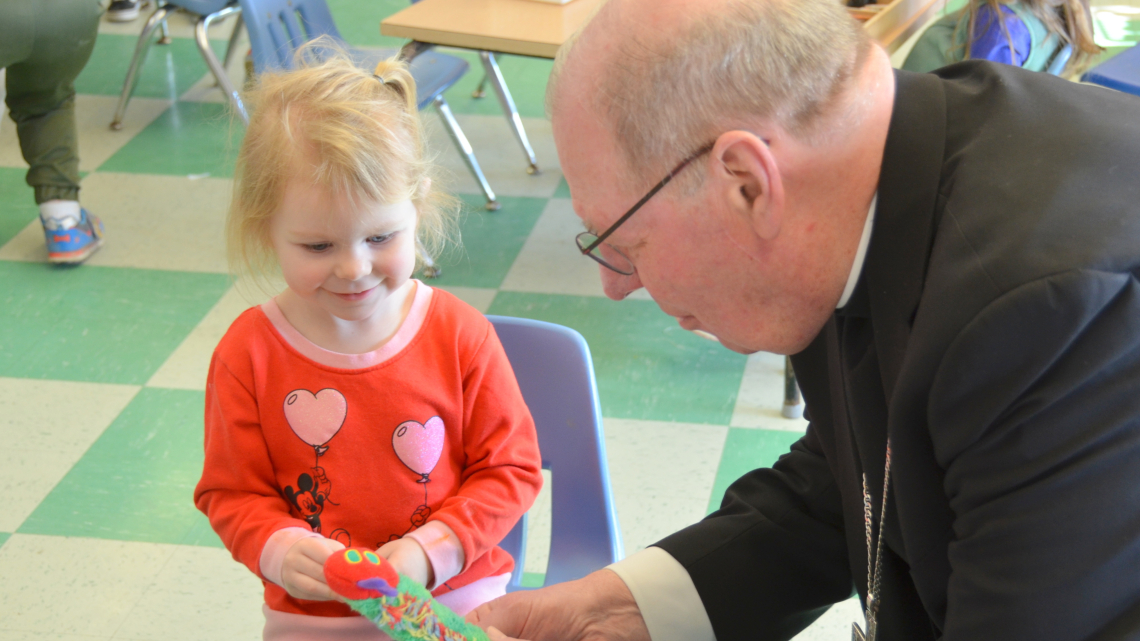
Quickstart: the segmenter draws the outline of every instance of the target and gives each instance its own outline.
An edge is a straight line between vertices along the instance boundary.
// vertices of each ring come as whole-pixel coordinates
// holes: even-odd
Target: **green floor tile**
[[[131,384],[144,384],[232,284],[226,275],[107,267],[54,268],[46,264],[0,261],[0,350],[0,376]]]
[[[727,425],[731,417],[744,369],[746,358],[680,328],[674,319],[666,315],[651,301],[630,300],[615,302],[604,298],[535,294],[502,291],[497,294],[487,313],[532,318],[566,325],[579,331],[589,343],[594,362],[603,414],[608,417],[642,419]]]
[[[328,0],[327,3],[343,39],[351,45],[361,47],[400,48],[408,39],[381,36],[380,31],[380,21],[387,17],[411,5],[408,0],[369,0],[365,3],[358,0]]]
[[[521,117],[544,118],[546,85],[553,65],[553,60],[507,55],[497,56],[500,69]],[[446,52],[468,60],[471,70],[444,94],[453,111],[458,114],[493,115],[502,115],[503,111],[491,86],[486,86],[484,98],[476,99],[471,95],[485,74],[477,52],[447,49]]]
[[[545,574],[543,573],[524,572],[520,580],[521,586],[527,588],[539,588],[544,586]]]
[[[2,532],[0,532],[0,547],[2,547],[4,543],[11,535],[10,533]]]
[[[788,451],[791,445],[802,437],[801,433],[780,431],[742,428],[730,428],[717,472],[708,507],[709,514],[719,508],[725,492],[729,485],[749,471],[759,468],[772,466],[780,456]]]
[[[174,38],[170,45],[153,44],[139,72],[139,78],[133,96],[139,97],[176,99],[210,71],[193,41],[187,38]],[[137,35],[100,34],[89,62],[76,80],[76,89],[78,93],[116,96],[120,95],[131,58],[138,40]],[[224,55],[226,40],[210,42],[220,61]],[[139,27],[141,33],[142,24],[140,20]]]
[[[546,204],[548,199],[521,197],[499,197],[502,208],[494,213],[483,210],[483,197],[464,195],[464,216],[461,223],[462,247],[449,249],[438,261],[442,268],[442,275],[431,283],[443,286],[456,286],[497,288],[503,281]]]
[[[196,516],[194,521],[187,533],[179,543],[185,545],[208,547],[224,548],[223,543],[210,525],[206,517],[199,512],[196,512]]]
[[[0,246],[6,243],[23,229],[38,216],[38,209],[34,200],[34,190],[26,184],[25,177],[27,170],[23,168],[0,168]]]
[[[202,472],[204,392],[144,388],[95,442],[18,529],[19,533],[90,537],[117,540],[163,543],[183,543],[202,518],[193,504],[192,491]]]
[[[567,199],[571,198],[570,191],[568,185],[564,177],[560,182],[553,195],[554,198],[563,198]]]
[[[239,121],[231,119],[226,105],[211,103],[177,102],[99,167],[99,171],[172,175],[208,175],[214,177],[227,178],[232,176],[234,163],[245,129]]]

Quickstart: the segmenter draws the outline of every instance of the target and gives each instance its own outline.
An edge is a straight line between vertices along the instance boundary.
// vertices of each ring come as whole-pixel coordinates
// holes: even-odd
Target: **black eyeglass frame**
[[[604,231],[596,236],[595,240],[587,245],[583,246],[582,236],[595,236],[592,232],[586,231],[577,235],[575,240],[582,254],[589,257],[605,267],[619,274],[628,276],[636,272],[636,267],[627,272],[617,268],[607,262],[603,258],[591,253],[599,246],[636,212],[653,196],[664,187],[689,164],[696,159],[713,149],[715,141],[705,145],[683,160],[646,194],[624,214]],[[629,262],[632,268],[632,261],[618,250],[611,248]]]

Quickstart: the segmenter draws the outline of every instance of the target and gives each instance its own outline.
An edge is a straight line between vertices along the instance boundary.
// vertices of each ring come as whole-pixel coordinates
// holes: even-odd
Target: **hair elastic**
[[[379,75],[374,73],[373,76],[375,78],[381,82],[381,84],[386,84],[384,78]]]

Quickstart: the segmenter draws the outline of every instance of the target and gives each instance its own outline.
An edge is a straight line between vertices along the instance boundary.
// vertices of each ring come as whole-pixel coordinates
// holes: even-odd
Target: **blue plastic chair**
[[[1120,53],[1109,60],[1093,68],[1082,77],[1082,81],[1100,85],[1123,92],[1140,96],[1140,46],[1135,46]]]
[[[544,586],[580,578],[625,557],[609,480],[600,407],[589,348],[580,333],[564,326],[523,318],[488,316],[499,336],[536,424],[543,468],[552,471],[552,518],[550,551]],[[520,591],[526,539],[526,515],[499,545],[517,560],[507,590]]]
[[[170,38],[167,28],[166,19],[171,12],[180,9],[196,16],[195,40],[200,53],[207,64],[220,88],[235,105],[243,118],[248,122],[238,94],[225,72],[231,61],[241,29],[240,14],[233,30],[225,56],[225,62],[220,64],[209,45],[208,30],[213,22],[239,12],[236,0],[168,0],[158,3],[156,10],[144,25],[127,72],[120,98],[111,126],[115,130],[121,129],[125,112],[138,81],[138,71],[152,43],[155,30],[161,26],[163,36],[159,43],[169,44]]]
[[[321,36],[330,37],[347,50],[361,68],[372,69],[378,62],[400,54],[399,50],[352,48],[345,43],[324,0],[238,0],[249,35],[255,72],[292,68],[294,53],[304,44]],[[435,106],[452,141],[459,150],[468,168],[479,184],[486,198],[486,210],[497,210],[500,206],[475,157],[472,149],[442,94],[467,72],[469,65],[464,59],[432,51],[426,51],[414,57],[408,65],[416,83],[418,108],[423,109],[430,105]]]

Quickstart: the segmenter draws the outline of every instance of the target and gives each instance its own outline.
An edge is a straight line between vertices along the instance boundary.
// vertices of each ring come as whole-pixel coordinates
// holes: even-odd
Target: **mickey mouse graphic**
[[[322,490],[320,483],[307,473],[301,473],[297,481],[298,491],[294,490],[292,486],[286,486],[283,491],[286,497],[315,532],[321,533],[321,525],[320,516],[323,511],[327,496],[327,490]],[[319,473],[323,476],[323,470]],[[313,468],[319,470],[322,468]]]

